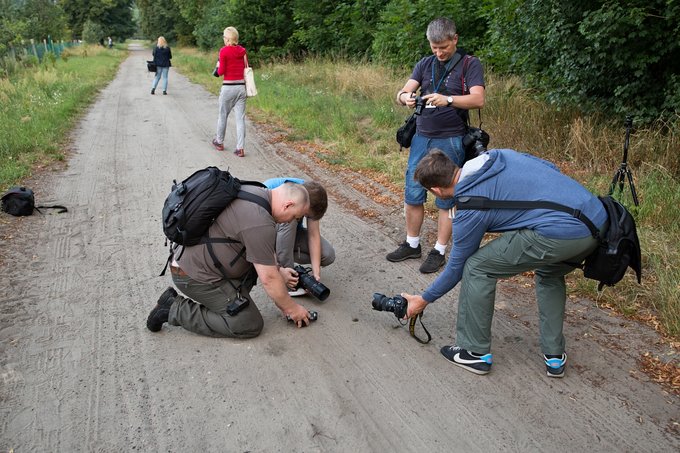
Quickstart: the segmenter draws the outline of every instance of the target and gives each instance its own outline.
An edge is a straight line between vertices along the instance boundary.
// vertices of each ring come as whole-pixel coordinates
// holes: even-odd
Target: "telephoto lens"
[[[322,301],[326,300],[330,294],[330,289],[315,279],[313,275],[311,275],[311,270],[297,264],[294,269],[298,275],[298,283],[297,288],[303,288],[319,300]]]

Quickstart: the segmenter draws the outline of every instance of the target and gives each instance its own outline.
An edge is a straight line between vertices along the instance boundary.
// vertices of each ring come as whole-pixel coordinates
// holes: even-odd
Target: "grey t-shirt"
[[[234,199],[217,218],[209,228],[209,238],[230,238],[240,241],[236,243],[212,243],[213,250],[230,278],[241,278],[249,271],[253,263],[265,265],[276,265],[276,223],[273,217],[262,207],[255,203],[240,199]],[[194,246],[186,247],[180,257],[179,251],[174,255],[179,257],[178,263],[183,271],[187,273],[192,279],[206,283],[217,283],[224,279],[222,273],[216,268],[205,244],[199,244]],[[270,190],[251,186],[243,186],[242,190],[254,193],[264,198],[271,204],[271,195]],[[239,256],[245,246],[245,254]]]

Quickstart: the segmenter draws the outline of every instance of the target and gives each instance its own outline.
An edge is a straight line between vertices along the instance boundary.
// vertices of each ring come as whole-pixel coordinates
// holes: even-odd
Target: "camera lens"
[[[373,310],[382,311],[393,312],[397,318],[401,319],[405,316],[407,307],[407,302],[402,296],[395,296],[390,298],[380,293],[374,293],[372,303]]]

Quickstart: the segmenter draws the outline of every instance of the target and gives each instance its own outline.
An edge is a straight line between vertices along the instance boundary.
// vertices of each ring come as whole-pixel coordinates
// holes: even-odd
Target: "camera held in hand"
[[[327,299],[330,294],[330,289],[315,279],[311,272],[311,269],[299,265],[295,265],[294,269],[298,275],[298,282],[296,289],[302,288],[311,294],[320,301]]]
[[[384,311],[393,312],[398,319],[403,319],[406,314],[408,304],[406,299],[398,295],[390,298],[383,294],[379,293],[374,293],[372,303],[372,308],[377,311]]]
[[[463,148],[465,151],[465,162],[472,159],[487,151],[487,147],[490,140],[489,134],[480,128],[469,127],[467,134],[463,137],[462,142]]]
[[[415,112],[414,110],[415,115],[419,115],[422,114],[423,109],[426,105],[426,101],[420,96],[416,96],[415,101]]]

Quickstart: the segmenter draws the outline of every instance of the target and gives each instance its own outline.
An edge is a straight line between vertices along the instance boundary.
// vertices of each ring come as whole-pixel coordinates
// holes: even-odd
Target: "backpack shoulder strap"
[[[252,202],[257,204],[264,208],[271,216],[272,212],[270,203],[264,198],[258,195],[253,194],[242,190],[240,190],[237,195],[237,199],[238,198]],[[248,182],[244,182],[247,184]]]
[[[35,207],[36,211],[41,212],[40,209],[58,209],[57,213],[63,213],[68,212],[68,210],[65,206],[59,205],[40,205]]]
[[[581,221],[587,226],[594,238],[600,239],[600,232],[588,217],[583,214],[580,210],[568,207],[564,205],[547,201],[523,201],[507,200],[503,201],[495,200],[491,200],[485,197],[475,196],[462,196],[455,199],[455,208],[463,210],[484,210],[497,209],[522,210],[545,209],[560,211],[567,213]]]

